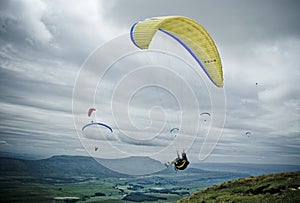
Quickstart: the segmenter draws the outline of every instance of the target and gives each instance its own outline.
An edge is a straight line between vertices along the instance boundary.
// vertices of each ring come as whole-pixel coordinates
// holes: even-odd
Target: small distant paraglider
[[[170,129],[170,133],[174,135],[176,137],[177,136],[179,132],[179,128],[175,128],[177,127]]]
[[[100,122],[96,122],[92,120],[90,123],[84,125],[81,130],[83,131],[90,126],[96,126],[103,127],[109,131],[111,133],[113,133],[113,129],[108,125],[104,123]],[[96,112],[96,109],[94,108],[89,108],[88,113],[88,117],[90,117],[95,110]],[[94,147],[95,151],[97,151],[99,147],[95,147],[95,149]]]
[[[206,115],[211,116],[211,114],[207,112],[203,112],[199,114],[201,115],[200,116]],[[206,122],[206,119],[204,119],[204,122]]]
[[[93,112],[97,110],[94,108],[89,108],[88,113],[88,117],[90,117]]]
[[[179,130],[179,128],[172,128],[170,131],[170,133],[174,132],[178,132]]]

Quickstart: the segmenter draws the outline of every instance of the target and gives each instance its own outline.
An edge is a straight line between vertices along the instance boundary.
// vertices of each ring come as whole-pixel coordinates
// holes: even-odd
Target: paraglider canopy
[[[134,44],[138,47],[142,49],[148,49],[151,42],[154,36],[157,31],[163,32],[171,37],[181,44],[191,55],[196,61],[204,71],[211,81],[218,87],[223,87],[223,74],[221,60],[217,48],[212,39],[204,27],[199,24],[193,20],[189,18],[181,16],[162,16],[160,17],[156,17],[137,22],[132,27],[130,33],[131,39]]]
[[[82,131],[84,131],[84,129],[88,127],[93,125],[97,125],[102,126],[106,128],[112,133],[113,133],[113,129],[108,125],[103,123],[97,122],[92,122],[88,124],[87,124],[82,127]]]
[[[97,110],[94,108],[89,108],[88,113],[89,118],[93,112]]]
[[[201,116],[206,114],[206,115],[210,116],[211,114],[207,112],[203,112],[199,115]]]
[[[177,127],[173,128],[170,130],[170,133],[173,133],[174,131],[174,133],[179,131],[179,128],[175,128]]]

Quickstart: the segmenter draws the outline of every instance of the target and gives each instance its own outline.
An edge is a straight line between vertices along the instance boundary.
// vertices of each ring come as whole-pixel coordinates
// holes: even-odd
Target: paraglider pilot
[[[182,170],[186,169],[189,164],[189,162],[187,158],[186,154],[183,150],[182,155],[182,157],[179,156],[178,151],[177,154],[177,158],[173,160],[175,161],[165,163],[166,166],[168,167],[174,164],[175,169],[176,171],[178,170]]]

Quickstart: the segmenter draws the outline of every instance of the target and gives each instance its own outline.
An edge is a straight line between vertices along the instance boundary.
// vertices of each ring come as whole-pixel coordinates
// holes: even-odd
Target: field
[[[58,181],[48,180],[43,180],[30,177],[1,177],[1,185],[0,202],[53,202],[54,197],[77,197],[81,200],[77,202],[124,202],[124,200],[139,201],[146,201],[144,200],[161,202],[169,201],[173,202],[190,193],[196,191],[197,187],[192,189],[172,184],[154,177],[138,178],[128,178],[123,179],[117,178],[95,179],[84,181],[79,180],[75,183],[67,183],[63,181],[65,183],[58,183]]]
[[[79,201],[72,202],[124,202],[124,200],[139,202],[149,201],[153,202],[173,202],[200,189],[238,177],[243,177],[239,174],[214,172],[203,171],[198,169],[191,169],[186,173],[177,173],[171,170],[163,173],[144,176],[131,176],[119,178],[113,177],[109,177],[105,178],[101,177],[80,177],[80,176],[55,179],[56,178],[50,178],[26,176],[2,176],[0,180],[0,202],[53,202],[55,197],[78,197]]]

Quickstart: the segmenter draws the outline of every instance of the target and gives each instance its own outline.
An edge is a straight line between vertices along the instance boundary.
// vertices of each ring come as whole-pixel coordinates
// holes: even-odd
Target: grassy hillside
[[[272,203],[281,202],[288,203],[293,202],[297,203],[300,199],[300,171],[296,172],[292,172],[282,173],[267,175],[263,175],[255,177],[251,176],[252,177],[243,178],[227,182],[217,185],[208,188],[197,192],[190,195],[176,202],[178,203],[191,203],[195,202],[199,203],[220,202],[245,202],[249,203],[262,202],[268,202]]]

